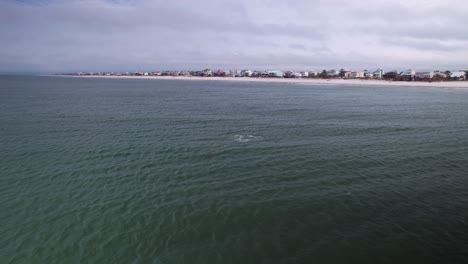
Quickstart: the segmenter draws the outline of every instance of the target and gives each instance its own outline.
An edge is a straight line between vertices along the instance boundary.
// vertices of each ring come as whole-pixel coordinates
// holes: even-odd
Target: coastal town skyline
[[[468,68],[466,60],[468,56],[468,36],[463,28],[468,22],[468,8],[463,0],[443,1],[349,1],[345,3],[337,0],[321,1],[310,1],[298,0],[293,4],[282,1],[216,1],[202,0],[194,2],[185,0],[174,2],[139,0],[123,0],[117,1],[101,0],[89,1],[83,0],[67,1],[59,0],[21,1],[5,0],[0,3],[0,58],[0,73],[29,72],[48,73],[66,71],[135,71],[147,69],[166,70],[211,68],[232,69],[254,68],[262,70],[273,69],[321,69],[344,68],[354,70],[383,67],[401,70],[411,68],[418,70],[441,69],[457,70]]]
[[[212,70],[208,68],[203,70],[187,71],[189,70],[173,71],[148,71],[126,72],[86,72],[64,73],[57,73],[51,75],[76,76],[86,76],[119,77],[132,76],[155,77],[162,76],[185,77],[238,77],[261,78],[303,78],[326,79],[369,79],[399,81],[466,81],[468,74],[468,69],[464,70],[452,71],[448,70],[444,71],[437,70],[433,71],[416,71],[412,69],[407,69],[402,71],[394,70],[386,71],[382,67],[375,70],[354,71],[342,69],[338,70],[332,69],[332,70],[312,71],[295,71],[288,70],[284,71],[278,70],[252,70],[248,69],[240,70],[220,70],[222,69]]]

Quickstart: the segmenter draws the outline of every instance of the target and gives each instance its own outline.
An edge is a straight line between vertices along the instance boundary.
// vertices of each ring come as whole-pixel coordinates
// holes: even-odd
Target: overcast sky
[[[433,1],[429,0],[384,1],[374,0],[297,0],[293,1],[259,0],[120,0],[16,0],[0,0],[0,72],[132,71],[145,70],[218,68],[225,69],[247,68],[258,69],[291,69],[318,70],[334,68],[343,68],[359,70],[384,67],[388,70],[409,68],[422,69],[447,69],[456,70],[468,67],[468,3],[464,0]]]

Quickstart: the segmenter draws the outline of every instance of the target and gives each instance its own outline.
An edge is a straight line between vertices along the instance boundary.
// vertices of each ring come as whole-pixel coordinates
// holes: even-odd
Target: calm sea
[[[337,263],[468,263],[468,90],[396,87],[355,87],[201,81],[129,80],[46,77],[0,77],[0,263]]]

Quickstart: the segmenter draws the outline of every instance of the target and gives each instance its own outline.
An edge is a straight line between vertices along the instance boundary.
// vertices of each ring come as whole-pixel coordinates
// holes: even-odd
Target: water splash
[[[235,141],[242,143],[246,143],[248,142],[261,140],[262,138],[261,136],[249,135],[235,135],[234,138]]]

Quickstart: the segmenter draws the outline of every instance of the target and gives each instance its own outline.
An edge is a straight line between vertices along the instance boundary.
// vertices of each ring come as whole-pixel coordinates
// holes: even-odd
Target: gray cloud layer
[[[298,0],[293,2],[268,0],[219,0],[215,1],[205,0],[154,1],[146,0],[122,1],[89,0],[26,2],[0,0],[0,72],[36,72],[123,70],[193,69],[206,67],[217,68],[250,68],[267,69],[275,68],[316,69],[345,67],[359,69],[381,66],[399,68],[468,68],[468,32],[464,27],[468,22],[468,6],[463,0],[439,1],[378,1]]]

